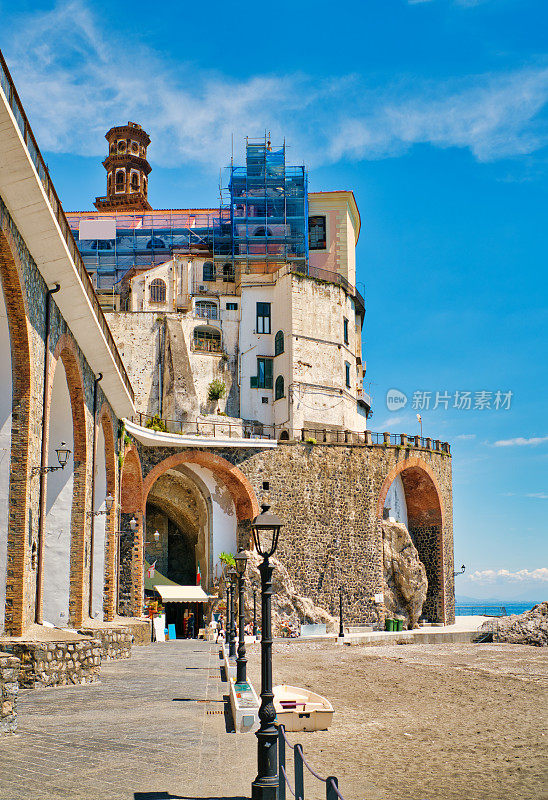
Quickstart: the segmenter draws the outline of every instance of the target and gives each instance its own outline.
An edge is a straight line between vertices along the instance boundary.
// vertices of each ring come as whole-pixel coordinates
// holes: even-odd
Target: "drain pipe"
[[[163,399],[164,377],[164,367],[165,345],[166,333],[167,319],[164,315],[163,323],[159,329],[159,353],[158,376],[158,401],[159,417],[162,418],[163,408]]]
[[[95,493],[96,444],[97,432],[97,420],[96,422],[98,385],[104,376],[100,372],[94,380],[93,399],[93,425],[92,456],[91,504],[91,509],[92,513],[90,516],[91,523],[90,528],[90,545],[89,568],[89,617],[92,618],[93,596],[93,569],[94,547],[94,537],[95,517],[94,513]]]
[[[60,284],[56,283],[53,289],[48,289],[46,295],[45,322],[45,346],[43,384],[43,406],[39,490],[38,548],[35,603],[35,622],[41,625],[43,620],[42,605],[43,581],[43,566],[45,542],[45,524],[47,481],[45,470],[47,466],[47,444],[49,428],[49,421],[46,416],[46,411],[48,395],[48,382],[50,363],[50,328],[51,306],[51,296],[60,290]]]

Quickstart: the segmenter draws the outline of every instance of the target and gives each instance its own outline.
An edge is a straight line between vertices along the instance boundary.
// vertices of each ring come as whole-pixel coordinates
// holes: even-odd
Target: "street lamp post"
[[[257,592],[255,586],[253,589],[253,635],[256,640],[257,636],[257,628],[256,607],[256,600]]]
[[[252,524],[253,537],[256,550],[264,558],[259,567],[261,578],[261,605],[262,615],[261,626],[262,630],[261,643],[261,705],[259,711],[260,727],[256,734],[258,741],[258,773],[252,784],[252,800],[277,800],[279,783],[277,771],[277,729],[274,723],[276,713],[273,701],[274,697],[272,690],[272,642],[271,619],[272,576],[274,568],[268,560],[276,550],[282,521],[273,514],[269,514],[269,505],[261,505],[262,513],[255,518]]]
[[[226,591],[226,622],[225,641],[228,646],[230,642],[230,595],[231,585],[229,580],[227,578]]]
[[[246,657],[245,636],[245,603],[244,592],[245,574],[248,557],[245,551],[239,551],[235,558],[236,568],[238,575],[238,589],[239,593],[238,608],[239,617],[238,622],[238,647],[236,664],[237,666],[236,683],[239,684],[247,683],[246,668],[247,661]]]
[[[230,630],[229,653],[229,658],[234,658],[236,655],[236,629],[235,622],[234,601],[234,597],[238,578],[238,574],[233,567],[228,574],[231,583],[230,600]]]
[[[339,591],[339,609],[340,613],[339,634],[339,638],[344,638],[343,613],[343,588],[344,587],[340,586]]]

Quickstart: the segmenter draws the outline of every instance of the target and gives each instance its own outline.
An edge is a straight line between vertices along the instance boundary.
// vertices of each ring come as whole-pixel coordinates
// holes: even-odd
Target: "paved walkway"
[[[173,798],[249,798],[251,782],[256,775],[256,736],[228,733],[224,714],[207,712],[224,710],[223,699],[227,685],[220,682],[220,663],[217,648],[211,644],[193,641],[177,641],[133,648],[132,659],[105,663],[101,671],[101,684],[22,691],[20,696],[18,734],[0,738],[0,800],[144,800],[165,800]],[[196,700],[218,701],[200,703]]]

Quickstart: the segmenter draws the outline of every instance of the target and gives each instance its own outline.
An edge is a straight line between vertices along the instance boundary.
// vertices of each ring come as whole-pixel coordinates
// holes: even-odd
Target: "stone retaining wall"
[[[101,642],[97,639],[80,639],[71,641],[49,642],[26,642],[22,641],[7,643],[2,645],[12,654],[20,659],[21,665],[19,676],[20,688],[34,688],[40,686],[52,686],[72,684],[84,684],[98,681],[101,661]]]
[[[19,687],[18,682],[20,666],[20,660],[16,657],[8,653],[0,652],[0,734],[16,732],[17,724],[17,710],[16,706]]]
[[[133,638],[132,632],[129,627],[120,627],[118,628],[100,628],[78,629],[81,635],[95,639],[99,641],[101,648],[101,660],[115,660],[130,657]]]

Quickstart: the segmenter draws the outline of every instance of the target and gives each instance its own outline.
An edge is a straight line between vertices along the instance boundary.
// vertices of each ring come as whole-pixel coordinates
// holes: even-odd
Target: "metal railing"
[[[92,282],[84,264],[61,204],[50,177],[48,169],[37,144],[3,55],[0,50],[0,83],[13,113],[31,159],[35,167],[64,239],[96,318],[103,333],[129,395],[134,401],[134,393],[129,378],[94,290]]]
[[[172,420],[140,412],[132,420],[138,425],[154,428],[155,424],[158,430],[183,435],[224,436],[231,438],[254,438],[277,439],[281,441],[293,441],[297,440],[310,444],[336,444],[385,446],[429,449],[438,452],[450,453],[450,443],[419,437],[411,437],[404,434],[395,434],[366,431],[352,431],[344,429],[306,428],[291,429],[286,426],[264,424],[259,422],[242,420],[237,422],[216,420]]]
[[[322,777],[305,759],[302,744],[291,745],[286,736],[284,724],[279,724],[278,729],[278,779],[279,785],[278,794],[279,800],[287,800],[286,787],[296,800],[305,800],[304,766],[311,775],[319,781],[325,784],[325,794],[326,800],[344,800],[338,789],[338,779],[334,776]],[[286,747],[293,751],[294,773],[294,784],[292,787],[286,771]]]
[[[490,605],[457,605],[455,608],[455,614],[458,616],[491,616],[496,617],[507,616],[507,611],[504,606]]]

